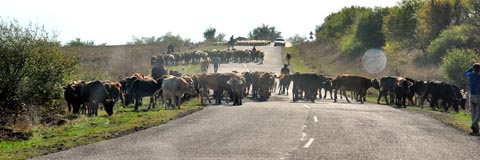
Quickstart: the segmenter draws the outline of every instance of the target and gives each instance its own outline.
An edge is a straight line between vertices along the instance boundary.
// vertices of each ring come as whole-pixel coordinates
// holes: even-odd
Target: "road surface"
[[[422,159],[480,159],[480,138],[468,136],[465,132],[460,131],[427,116],[396,109],[383,105],[353,103],[349,104],[341,100],[337,104],[330,100],[319,100],[315,103],[307,102],[292,103],[289,97],[274,95],[268,102],[247,101],[242,106],[220,105],[210,105],[203,110],[168,123],[122,137],[75,148],[65,151],[36,158],[35,159],[208,159]],[[264,46],[256,48],[265,52],[265,62],[261,64],[221,64],[218,72],[245,71],[272,71],[278,73],[283,64],[280,57],[281,47]],[[246,47],[236,47],[241,50]]]

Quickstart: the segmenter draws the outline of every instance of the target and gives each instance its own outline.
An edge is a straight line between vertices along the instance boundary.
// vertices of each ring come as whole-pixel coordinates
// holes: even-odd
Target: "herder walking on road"
[[[234,49],[235,41],[233,34],[230,38],[229,43],[228,41],[229,49],[231,48],[232,51]]]
[[[220,60],[218,56],[214,56],[211,61],[213,65],[214,69],[214,73],[217,73],[220,61]]]
[[[286,60],[287,58],[288,65],[290,65],[291,55],[292,54],[288,53],[286,55]]]
[[[290,70],[288,69],[288,65],[286,64],[284,64],[284,66],[281,70],[281,74],[286,74],[286,75],[290,74]]]
[[[479,131],[479,126],[478,124],[480,120],[480,65],[479,63],[475,63],[466,71],[466,75],[469,81],[470,86],[470,105],[472,117],[472,123],[471,127],[472,131],[469,135],[476,136],[480,136]]]

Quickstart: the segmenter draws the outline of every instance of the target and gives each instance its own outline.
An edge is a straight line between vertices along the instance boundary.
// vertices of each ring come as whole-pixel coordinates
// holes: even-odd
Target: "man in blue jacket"
[[[479,131],[479,126],[478,124],[480,120],[480,65],[479,63],[475,63],[466,71],[466,75],[469,81],[470,85],[470,105],[472,117],[472,124],[471,126],[472,132],[469,134],[475,136],[480,136]]]

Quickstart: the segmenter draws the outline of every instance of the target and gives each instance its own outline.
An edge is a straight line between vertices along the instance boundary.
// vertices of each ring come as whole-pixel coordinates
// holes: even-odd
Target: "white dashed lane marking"
[[[307,148],[310,147],[311,143],[312,144],[314,140],[314,138],[310,138],[308,142],[305,144],[303,148]]]
[[[317,116],[314,116],[314,122],[318,122],[318,120]]]
[[[310,108],[311,107],[305,104],[303,106],[307,109],[308,109]]]

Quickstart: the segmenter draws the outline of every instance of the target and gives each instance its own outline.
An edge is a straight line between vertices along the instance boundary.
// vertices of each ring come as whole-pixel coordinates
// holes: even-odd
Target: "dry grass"
[[[112,80],[117,81],[134,73],[149,73],[151,70],[150,58],[154,55],[165,54],[167,46],[162,44],[155,44],[153,45],[129,45],[107,46],[81,47],[70,47],[65,49],[71,52],[78,52],[81,61],[80,68],[73,80]],[[222,49],[227,48],[224,46],[201,45],[187,48],[179,48],[176,53],[186,53],[191,52],[194,50],[203,50]]]
[[[419,58],[422,54],[421,52],[416,50],[408,52],[401,52],[401,59],[391,59],[387,58],[387,66],[382,72],[375,74],[367,72],[363,67],[361,57],[354,59],[350,59],[342,55],[341,52],[331,45],[323,43],[313,42],[315,43],[306,43],[294,46],[298,52],[304,61],[305,65],[315,70],[315,72],[331,76],[333,77],[339,74],[345,74],[362,75],[371,78],[379,78],[385,76],[402,76],[420,80],[439,80],[449,82],[442,74],[439,66],[428,64],[422,64],[415,60]],[[398,74],[396,74],[398,70]]]

